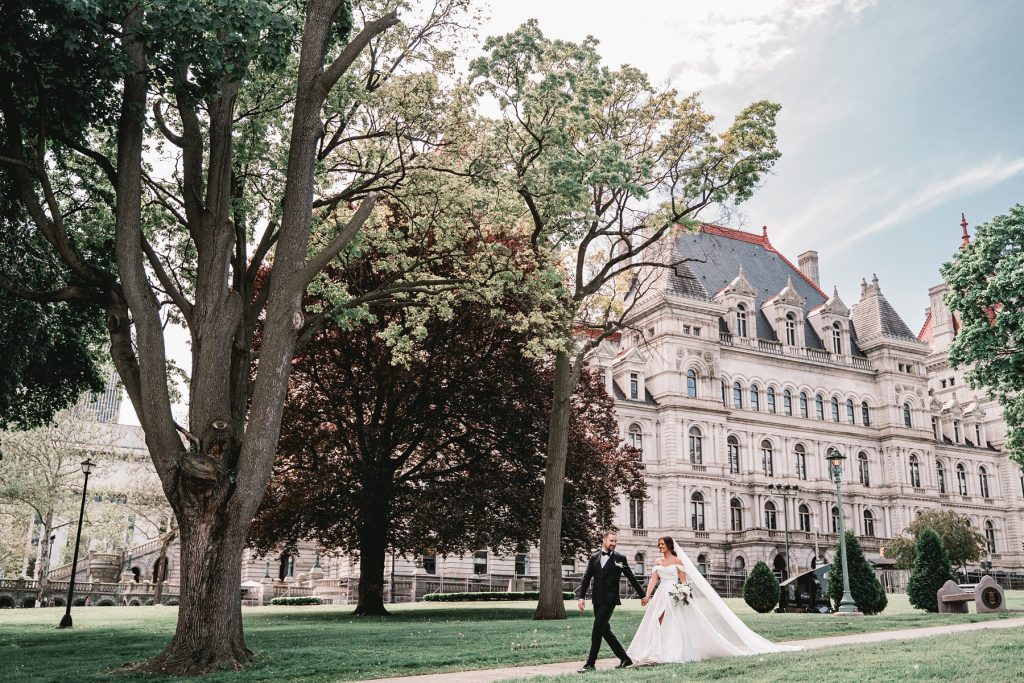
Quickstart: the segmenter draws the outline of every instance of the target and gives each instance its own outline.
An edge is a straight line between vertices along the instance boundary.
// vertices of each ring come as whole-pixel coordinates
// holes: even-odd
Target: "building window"
[[[833,534],[839,534],[839,511],[837,506],[833,506],[831,510],[831,529]]]
[[[743,407],[743,393],[741,385],[738,381],[733,384],[733,402],[735,408],[740,409]]]
[[[751,410],[758,411],[760,410],[759,393],[759,386],[756,384],[752,384],[750,390],[750,406]]]
[[[515,555],[515,575],[520,576],[525,576],[528,572],[528,555],[520,553]]]
[[[761,444],[762,465],[764,476],[773,476],[773,450],[771,442],[765,439]]]
[[[742,303],[737,306],[736,320],[737,318],[737,335],[744,338],[748,336],[747,315],[745,306]]]
[[[807,418],[809,414],[808,409],[808,398],[806,392],[801,392],[799,396],[800,417]]]
[[[629,427],[628,434],[629,442],[631,446],[641,452],[641,456],[642,458],[643,442],[643,438],[642,429],[639,424],[634,423]]]
[[[702,464],[703,460],[702,453],[702,433],[698,426],[692,426],[689,430],[689,452],[690,462],[696,464]]]
[[[958,463],[956,466],[956,474],[957,478],[959,495],[964,496],[968,496],[968,491],[966,469],[962,463]]]
[[[856,424],[855,408],[852,399],[846,399],[846,405],[847,419],[850,425]]]
[[[819,420],[824,420],[824,400],[822,394],[817,394],[815,400],[815,404],[816,418]]]
[[[694,327],[693,330],[693,336],[697,336],[697,337],[701,336],[701,328],[699,327]]]
[[[870,426],[870,412],[868,404],[865,400],[861,405],[862,418],[862,422],[864,426]]]
[[[949,382],[949,384],[951,387],[955,385],[956,379],[955,377],[950,377]]]
[[[911,428],[912,426],[911,408],[909,403],[903,403],[903,420],[905,428]]]
[[[835,322],[833,325],[832,335],[833,345],[833,352],[838,355],[842,355],[842,330],[839,322]]]
[[[910,479],[911,487],[920,488],[921,485],[919,461],[917,455],[913,454],[909,457]]]
[[[798,479],[806,480],[807,478],[806,450],[803,444],[797,443],[794,448],[795,454],[795,463],[796,475]]]
[[[721,382],[721,387],[722,401],[723,405],[728,406],[727,395],[727,389],[726,384],[723,379]]]
[[[774,414],[777,412],[776,403],[776,393],[773,387],[769,386],[766,391],[766,396],[767,406],[768,412]]]
[[[786,389],[783,394],[784,414],[788,416],[793,416],[793,409],[792,394],[790,390]]]
[[[1021,488],[1021,494],[1023,498],[1024,496],[1024,467],[1020,468],[1019,469],[1019,473]]]
[[[743,531],[743,519],[742,506],[739,500],[733,497],[730,502],[730,515],[731,531]]]
[[[941,495],[947,493],[946,481],[945,476],[945,471],[942,462],[936,461],[936,467],[937,483],[938,491]]]
[[[865,510],[863,514],[863,521],[864,535],[868,537],[875,537],[874,520],[873,513],[869,510]]]
[[[797,346],[796,337],[796,323],[794,313],[789,313],[786,317],[785,327],[786,333],[786,344],[789,346]]]
[[[982,447],[981,429],[979,424],[975,424],[975,434],[976,438],[975,445],[978,447]]]
[[[953,422],[954,430],[954,441],[957,445],[961,443],[961,425],[960,421],[956,420]]]
[[[811,516],[810,511],[807,505],[801,504],[798,509],[798,522],[800,531],[811,533]]]
[[[947,381],[944,379],[943,378],[940,382],[941,388],[943,388],[943,389],[947,387]]]
[[[980,465],[979,470],[979,479],[980,495],[984,498],[990,498],[989,479],[986,467]]]
[[[764,506],[765,516],[765,527],[770,530],[777,530],[777,508],[773,501],[767,501]]]
[[[474,574],[479,575],[483,575],[487,574],[488,566],[488,554],[486,550],[483,550],[474,552]]]
[[[687,371],[686,378],[687,396],[691,398],[697,398],[697,375],[695,370],[691,368],[691,369]]]
[[[839,399],[836,397],[832,397],[831,402],[831,410],[832,418],[834,422],[840,422],[840,418]]]
[[[630,373],[630,398],[634,400],[638,400],[639,390],[639,382],[638,373]]]
[[[984,532],[987,552],[990,554],[996,553],[996,547],[994,525],[992,521],[989,520],[984,523]]]
[[[737,437],[730,435],[727,439],[727,452],[729,464],[729,471],[733,474],[738,474],[740,471],[740,449]]]
[[[436,574],[436,555],[425,555],[421,557],[421,564],[423,569],[426,574],[432,575]]]
[[[634,566],[633,570],[635,575],[639,576],[643,576],[645,573],[645,555],[642,553],[637,553],[634,557]]]
[[[683,334],[688,335],[692,334],[691,333],[691,326],[689,325],[684,325],[683,328]]]
[[[932,415],[931,420],[931,425],[933,433],[933,437],[937,442],[939,439],[939,422],[938,417]]]
[[[699,554],[697,558],[697,567],[699,572],[702,576],[706,576],[709,571],[709,560],[706,554]]]
[[[644,499],[641,497],[634,497],[630,499],[630,527],[634,529],[644,529]]]
[[[870,485],[870,480],[869,461],[868,456],[865,452],[861,452],[858,456],[858,462],[859,482],[866,487]]]
[[[699,492],[694,492],[691,497],[691,529],[701,531],[705,530],[705,504],[703,494]]]

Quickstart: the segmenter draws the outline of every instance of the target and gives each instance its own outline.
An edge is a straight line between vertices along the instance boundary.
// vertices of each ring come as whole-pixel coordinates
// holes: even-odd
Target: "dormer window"
[[[630,398],[633,400],[637,400],[639,395],[639,380],[638,373],[630,373]]]
[[[842,328],[839,322],[834,322],[832,332],[833,348],[833,352],[838,355],[842,355]]]
[[[737,319],[737,335],[744,338],[748,337],[748,324],[747,311],[744,304],[741,303],[737,305],[736,321]]]
[[[795,315],[791,313],[786,314],[785,327],[786,344],[789,346],[796,346],[796,324]]]

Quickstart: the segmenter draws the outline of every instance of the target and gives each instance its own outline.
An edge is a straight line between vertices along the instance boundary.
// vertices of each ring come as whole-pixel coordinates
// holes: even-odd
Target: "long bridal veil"
[[[795,651],[803,648],[774,643],[760,636],[744,624],[730,609],[685,553],[680,550],[678,554],[683,566],[687,581],[691,584],[694,598],[685,609],[696,609],[712,627],[711,632],[721,637],[730,650],[735,650],[736,654],[743,655]]]

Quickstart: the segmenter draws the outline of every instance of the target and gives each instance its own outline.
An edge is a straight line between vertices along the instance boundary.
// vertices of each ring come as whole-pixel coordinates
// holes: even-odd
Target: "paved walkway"
[[[876,632],[791,641],[785,641],[789,644],[802,646],[806,649],[817,649],[848,645],[855,645],[900,640],[905,640],[991,629],[1024,628],[1024,618],[1016,618],[972,623]],[[573,673],[581,666],[581,659],[573,662],[521,666],[381,679],[373,679],[375,683],[489,683],[507,679],[557,675]],[[605,659],[598,662],[597,669],[611,669],[618,663],[618,659]]]

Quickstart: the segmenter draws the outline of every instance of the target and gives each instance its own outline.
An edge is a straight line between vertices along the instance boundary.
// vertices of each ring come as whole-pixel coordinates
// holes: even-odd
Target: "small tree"
[[[847,562],[851,595],[859,610],[865,614],[874,614],[881,613],[887,605],[887,596],[871,565],[864,556],[862,548],[852,532],[846,531],[846,544]],[[837,610],[843,595],[843,582],[840,549],[837,544],[835,556],[829,575],[829,596]]]
[[[743,587],[743,593],[744,601],[754,610],[761,613],[769,613],[778,603],[781,591],[779,582],[767,565],[763,561],[759,561],[755,565],[748,576]]]
[[[969,562],[979,561],[985,539],[973,529],[968,518],[954,511],[937,509],[924,512],[911,523],[902,534],[893,538],[887,549],[886,555],[896,560],[898,569],[912,569],[915,565],[917,543],[923,530],[930,529],[937,533],[953,566],[964,566]]]
[[[939,536],[933,529],[925,528],[918,535],[916,546],[916,558],[907,589],[908,597],[912,606],[931,612],[938,612],[937,592],[948,580],[952,579],[952,569],[948,555]]]

